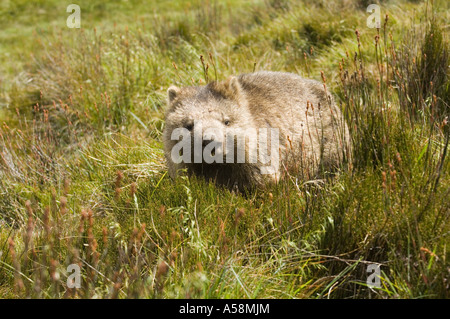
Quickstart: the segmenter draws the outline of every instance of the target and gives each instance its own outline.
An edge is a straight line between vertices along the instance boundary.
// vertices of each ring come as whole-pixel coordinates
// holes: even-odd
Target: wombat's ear
[[[237,97],[240,96],[241,92],[241,87],[237,77],[233,76],[227,80],[226,84],[228,84],[228,88],[229,92],[233,97]]]
[[[168,96],[169,101],[171,104],[180,93],[181,89],[180,88],[175,86],[172,86],[167,89]]]
[[[226,81],[222,82],[212,82],[210,83],[210,87],[215,91],[221,95],[226,98],[237,100],[238,100],[241,94],[241,87],[239,82],[237,78],[233,76],[229,77]]]

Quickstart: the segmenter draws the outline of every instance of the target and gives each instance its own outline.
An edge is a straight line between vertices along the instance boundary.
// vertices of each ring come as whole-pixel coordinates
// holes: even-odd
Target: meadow
[[[199,1],[77,0],[81,10],[81,29],[66,26],[68,2],[52,0],[0,2],[0,298],[333,298],[450,298],[450,164],[449,155],[450,123],[449,38],[450,5],[448,1],[367,0],[309,0]],[[345,162],[333,178],[310,180],[291,175],[267,189],[243,194],[220,188],[199,178],[178,177],[175,181],[168,176],[161,139],[168,86],[199,85],[256,70],[285,71],[318,80],[333,94],[348,123],[353,146],[352,162]],[[369,28],[367,7],[373,2],[380,6],[380,28]],[[74,266],[80,270],[80,288],[69,285]],[[374,264],[380,271],[377,286],[367,282]]]

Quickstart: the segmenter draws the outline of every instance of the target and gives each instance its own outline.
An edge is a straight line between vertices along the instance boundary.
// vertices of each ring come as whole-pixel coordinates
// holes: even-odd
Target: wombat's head
[[[252,126],[252,117],[249,111],[245,95],[236,77],[231,77],[225,82],[214,82],[202,87],[191,87],[181,88],[172,86],[168,90],[168,110],[166,114],[166,124],[164,134],[164,141],[166,153],[169,162],[181,160],[179,156],[185,156],[182,160],[186,163],[186,159],[190,159],[190,163],[205,163],[209,164],[220,163],[215,160],[222,156],[222,163],[226,162],[225,158],[227,151],[226,141],[228,136],[239,135],[242,130]],[[186,154],[186,148],[180,148],[180,141],[185,139],[189,137],[190,154]],[[209,148],[211,157],[205,157],[205,148]],[[185,167],[189,165],[181,165]]]

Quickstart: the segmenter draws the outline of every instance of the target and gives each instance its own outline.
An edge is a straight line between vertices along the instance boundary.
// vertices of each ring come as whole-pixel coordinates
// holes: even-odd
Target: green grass
[[[0,260],[0,298],[448,298],[449,284],[450,185],[448,148],[449,142],[449,82],[448,2],[381,1],[382,27],[379,31],[366,27],[366,1],[256,1],[206,1],[155,1],[150,4],[138,1],[79,1],[83,29],[67,29],[65,4],[55,1],[13,1],[0,4]],[[321,72],[345,115],[353,141],[353,164],[343,168],[333,179],[309,181],[291,175],[277,185],[248,194],[233,193],[196,178],[169,179],[163,157],[161,137],[167,88],[173,83],[180,85],[204,84],[207,78],[216,79],[254,70],[288,71],[322,81]],[[367,287],[367,266],[372,263],[381,264],[381,289]],[[67,266],[74,263],[81,267],[82,288],[67,288]]]

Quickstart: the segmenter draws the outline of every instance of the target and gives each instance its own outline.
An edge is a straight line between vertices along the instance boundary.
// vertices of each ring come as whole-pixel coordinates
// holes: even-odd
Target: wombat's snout
[[[202,149],[205,150],[206,146],[207,146],[211,144],[210,148],[210,155],[215,157],[216,153],[219,154],[221,153],[220,149],[221,147],[221,143],[218,143],[217,139],[213,137],[209,138],[211,139],[205,138],[203,139],[202,144]],[[219,149],[216,148],[220,147],[219,148]],[[216,152],[220,151],[219,152],[219,153]],[[213,144],[210,143],[215,143]]]

